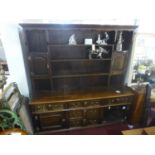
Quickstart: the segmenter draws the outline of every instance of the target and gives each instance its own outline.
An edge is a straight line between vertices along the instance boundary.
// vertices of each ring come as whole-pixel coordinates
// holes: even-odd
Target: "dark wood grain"
[[[122,25],[123,26],[115,25],[101,25],[79,24],[19,24],[23,27],[28,45],[28,63],[30,70],[30,77],[32,85],[32,97],[30,105],[31,111],[33,115],[33,119],[36,132],[51,130],[79,128],[89,126],[96,126],[100,124],[107,124],[121,121],[128,121],[130,117],[131,106],[133,103],[134,93],[128,88],[124,86],[125,78],[129,63],[132,50],[132,44],[134,33],[136,26]],[[101,59],[94,54],[92,59],[89,58],[89,53],[93,46],[84,44],[86,38],[91,38],[97,50],[100,46],[109,52],[103,54]],[[100,34],[103,40],[105,36],[105,32],[108,32],[109,38],[106,45],[98,45],[96,42],[98,38],[98,34]],[[119,36],[121,30],[123,39],[121,52],[116,52],[116,46]],[[77,44],[75,45],[69,45],[69,38],[74,33]],[[121,92],[117,93],[116,94],[116,90]]]

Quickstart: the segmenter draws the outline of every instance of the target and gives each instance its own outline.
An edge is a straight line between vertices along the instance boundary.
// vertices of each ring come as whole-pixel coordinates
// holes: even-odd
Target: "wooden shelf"
[[[109,58],[105,58],[101,59],[59,59],[51,60],[51,62],[68,62],[69,61],[71,62],[74,61],[72,62],[77,61],[85,61],[89,62],[98,61],[110,61],[113,59]]]
[[[79,44],[75,45],[63,44],[52,44],[48,43],[48,46],[61,47],[91,47],[92,45]],[[104,45],[95,44],[95,46],[109,47],[111,47],[115,44],[110,44]]]
[[[49,79],[49,76],[47,75],[32,75],[30,76],[34,79]]]
[[[82,77],[95,76],[106,76],[110,74],[108,73],[96,73],[92,74],[78,74],[74,75],[76,74],[72,75],[53,75],[52,78],[67,78],[78,77]]]
[[[122,71],[114,71],[109,75],[113,76],[117,75],[121,75],[125,73]]]

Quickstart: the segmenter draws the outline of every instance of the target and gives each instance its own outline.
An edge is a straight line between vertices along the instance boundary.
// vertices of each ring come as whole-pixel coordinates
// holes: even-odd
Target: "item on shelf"
[[[92,48],[93,49],[89,50],[89,57],[88,55],[89,59],[92,59],[92,54],[96,54],[95,50],[95,46],[96,45],[92,44]]]
[[[97,44],[101,44],[101,40],[102,42],[100,34],[98,34],[98,38],[96,42]]]
[[[91,38],[87,38],[84,40],[84,44],[87,45],[92,45],[93,44],[93,40]]]
[[[105,34],[105,38],[102,40],[101,41],[101,36],[102,35],[98,34],[98,38],[96,42],[97,44],[102,45],[107,45],[107,42],[109,38],[109,36],[107,32],[103,33]]]
[[[92,51],[95,51],[95,46],[96,45],[92,44]]]
[[[75,38],[75,34],[72,34],[69,39],[69,45],[77,45],[76,39]]]
[[[101,58],[99,59],[103,58],[103,54],[108,54],[108,51],[105,49],[101,47],[100,46],[98,50],[97,48],[97,54],[98,52],[97,58]]]
[[[122,32],[120,32],[119,35],[118,41],[116,45],[116,51],[122,51],[122,44],[123,40],[122,36]]]
[[[89,52],[89,59],[96,58],[102,59],[103,58],[103,54],[107,54],[110,52],[105,49],[101,47],[100,47],[97,49],[95,49],[95,45],[92,45],[92,48]]]

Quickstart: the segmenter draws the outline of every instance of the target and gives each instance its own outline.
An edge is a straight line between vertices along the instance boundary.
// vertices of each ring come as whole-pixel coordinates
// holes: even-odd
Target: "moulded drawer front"
[[[69,108],[75,108],[82,107],[82,102],[73,102],[69,103]]]
[[[107,105],[120,104],[131,104],[132,102],[132,97],[119,97],[117,98],[113,98],[105,100],[103,100],[101,104],[103,105]]]
[[[99,100],[93,100],[91,101],[84,101],[83,103],[84,107],[95,106],[96,106],[100,105],[101,101]]]
[[[36,106],[32,106],[35,113],[36,112],[44,112],[45,108],[44,109],[44,105],[34,105]]]
[[[99,115],[98,114],[99,109],[88,109],[90,110],[86,110],[86,114],[87,118],[91,118],[89,119],[94,118],[95,118]],[[84,111],[85,111],[85,110],[84,109]]]
[[[83,125],[83,120],[81,119],[70,119],[69,122],[69,126],[72,127],[79,127]]]
[[[82,113],[83,115],[82,110],[76,110],[74,111],[69,111],[69,118],[71,118],[82,117]]]
[[[46,109],[47,111],[58,110],[63,110],[65,106],[64,104],[59,103],[57,104],[48,104],[46,105]]]
[[[99,122],[99,118],[100,110],[98,109],[88,109],[90,110],[86,110],[82,111],[84,112],[84,116],[86,118],[82,121],[85,121],[83,122],[85,125],[94,124],[95,124]]]
[[[56,110],[54,111],[59,110],[63,110],[64,108],[64,104],[38,104],[40,105],[35,105],[31,106],[31,111],[36,113],[45,112],[51,111],[54,110],[52,111]]]

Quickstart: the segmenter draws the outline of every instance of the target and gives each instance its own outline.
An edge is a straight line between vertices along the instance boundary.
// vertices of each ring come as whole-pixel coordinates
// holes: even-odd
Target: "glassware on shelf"
[[[75,34],[72,34],[69,39],[69,45],[77,45],[76,39],[75,38]]]
[[[102,59],[103,58],[103,54],[107,54],[110,52],[108,51],[102,47],[100,47],[96,49],[94,44],[92,44],[92,48],[93,49],[89,50],[89,59],[97,58],[98,59]]]
[[[98,38],[96,42],[97,44],[102,45],[107,45],[107,41],[109,40],[109,36],[107,32],[104,33],[105,37],[104,39],[101,39],[101,35],[99,34],[98,33]]]

